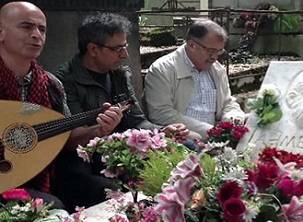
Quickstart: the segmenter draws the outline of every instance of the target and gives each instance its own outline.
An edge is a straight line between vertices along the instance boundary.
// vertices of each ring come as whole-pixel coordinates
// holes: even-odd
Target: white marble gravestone
[[[267,84],[272,84],[276,86],[280,92],[279,103],[281,107],[283,114],[282,118],[277,122],[268,125],[263,128],[257,127],[257,118],[255,114],[251,113],[247,121],[247,125],[250,131],[239,143],[237,149],[242,150],[248,143],[252,143],[256,145],[256,151],[268,146],[275,147],[296,153],[303,153],[303,61],[290,62],[286,61],[271,62],[264,78],[259,94]]]

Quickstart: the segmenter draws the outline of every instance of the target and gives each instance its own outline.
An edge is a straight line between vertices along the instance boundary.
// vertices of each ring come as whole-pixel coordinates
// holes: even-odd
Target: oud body
[[[70,134],[70,130],[83,125],[96,119],[99,113],[102,113],[105,109],[101,108],[73,115],[69,117],[65,117],[61,114],[57,112],[39,105],[16,101],[0,100],[0,113],[1,117],[0,124],[0,193],[23,184],[35,176],[45,168],[53,160],[63,147],[67,140]],[[114,105],[120,108],[122,112],[126,111],[130,106],[134,104],[134,100],[129,99]]]
[[[53,137],[46,138],[41,140],[37,132],[32,126],[38,125],[52,120],[63,119],[63,115],[50,109],[40,106],[32,104],[13,101],[0,100],[1,113],[0,130],[1,134],[0,161],[0,193],[23,184],[43,170],[56,156],[60,151],[68,139],[70,132],[61,133]]]

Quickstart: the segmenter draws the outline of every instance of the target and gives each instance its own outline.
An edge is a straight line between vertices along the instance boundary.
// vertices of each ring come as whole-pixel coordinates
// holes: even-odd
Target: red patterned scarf
[[[46,107],[51,108],[51,104],[50,102],[47,88],[49,83],[49,79],[48,76],[42,68],[36,63],[32,61],[30,69],[32,73],[32,84],[29,91],[28,98],[28,102],[38,104]],[[18,81],[16,77],[13,72],[6,67],[2,59],[0,57],[0,87],[1,91],[0,96],[1,99],[11,100],[15,100],[20,101],[21,97],[20,89],[18,85]]]
[[[32,62],[31,65],[30,70],[32,73],[32,83],[29,90],[28,97],[27,101],[33,103],[41,105],[45,107],[52,108],[48,93],[49,78],[47,74],[36,62]],[[21,101],[21,95],[20,88],[18,85],[18,81],[14,73],[9,69],[5,65],[1,57],[0,58],[0,99],[8,100],[12,100]],[[52,166],[48,167],[35,177],[23,186],[29,187],[48,193],[50,192],[50,175],[52,171]]]

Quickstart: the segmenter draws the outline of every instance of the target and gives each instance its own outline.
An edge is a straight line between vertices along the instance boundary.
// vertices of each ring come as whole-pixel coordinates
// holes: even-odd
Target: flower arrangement
[[[154,181],[152,184],[157,181],[161,184],[167,180],[169,176],[169,172],[175,167],[178,162],[185,158],[189,151],[182,145],[175,142],[171,139],[166,138],[164,133],[157,130],[132,129],[121,133],[117,133],[101,138],[97,137],[92,140],[84,147],[80,146],[77,148],[78,154],[84,161],[91,161],[94,154],[98,153],[101,157],[101,160],[105,167],[101,172],[103,174],[107,177],[116,179],[120,182],[123,181],[123,186],[132,191],[148,188],[148,184],[142,185],[147,177]],[[163,171],[167,172],[167,177],[160,178],[155,175],[145,174],[141,174],[142,169],[149,167],[152,168],[156,166],[159,172]],[[146,160],[150,160],[150,165],[146,166]],[[151,189],[149,191],[153,193],[160,191]]]
[[[169,183],[162,192],[155,197],[157,204],[155,207],[156,212],[162,216],[163,221],[170,222],[190,222],[207,221],[246,222],[283,221],[296,222],[303,221],[303,201],[301,200],[303,193],[303,175],[302,160],[303,156],[296,154],[292,154],[285,151],[281,151],[276,148],[265,148],[257,161],[253,161],[250,157],[253,150],[250,146],[242,153],[238,153],[234,150],[226,148],[222,154],[212,157],[206,154],[199,155],[191,154],[183,161],[181,161],[172,173]]]
[[[265,84],[259,93],[259,96],[255,99],[253,99],[248,101],[248,107],[252,110],[254,110],[258,118],[257,123],[258,127],[263,127],[268,124],[279,121],[281,118],[283,114],[278,101],[280,96],[280,92],[276,86],[271,84],[267,84],[266,86]]]
[[[216,143],[224,143],[224,145],[227,145],[233,148],[236,148],[236,146],[240,139],[248,132],[248,128],[244,126],[244,125],[237,122],[223,121],[224,122],[219,122],[216,126],[207,131],[208,142],[210,146],[213,142],[214,144],[211,146],[215,145],[216,147]]]
[[[83,217],[82,212],[83,209],[78,209],[78,212],[70,216],[66,211],[60,210],[52,209],[52,204],[48,204],[44,202],[42,198],[37,198],[33,199],[27,191],[23,189],[12,189],[1,194],[3,201],[0,201],[0,221],[3,222],[48,222],[46,221],[55,222],[81,222]]]
[[[110,221],[137,222],[198,222],[202,221],[221,222],[248,222],[281,221],[296,222],[303,221],[303,156],[274,148],[267,147],[257,154],[253,145],[249,143],[244,151],[238,151],[229,146],[225,141],[229,141],[235,127],[228,123],[219,123],[216,129],[209,130],[209,138],[215,135],[212,143],[222,142],[221,151],[212,156],[208,152],[190,153],[173,167],[167,180],[161,185],[161,191],[153,195],[153,200],[147,205],[129,202],[121,204],[117,213]],[[145,167],[138,175],[143,175],[146,170],[157,172],[157,176],[161,178],[163,173],[167,175],[167,171],[156,171],[156,168]],[[218,128],[229,129],[227,140],[223,133],[216,134]],[[242,137],[247,130],[244,126],[239,125]],[[150,166],[149,160],[153,162],[153,158],[145,160],[144,165]],[[149,184],[149,176],[143,180],[143,184]]]

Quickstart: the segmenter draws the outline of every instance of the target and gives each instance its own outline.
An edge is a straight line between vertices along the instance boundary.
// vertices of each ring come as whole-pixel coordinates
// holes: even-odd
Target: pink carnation
[[[34,211],[40,212],[44,205],[44,203],[43,199],[39,198],[37,198],[33,200],[32,204],[32,208],[36,210]]]
[[[151,139],[151,147],[152,149],[156,149],[165,148],[167,144],[166,145],[166,141],[164,137],[164,133],[158,133],[154,135]]]
[[[148,149],[151,145],[151,142],[150,131],[141,129],[139,130],[133,129],[135,130],[130,131],[129,134],[126,144],[136,149],[136,151],[144,153],[148,151]]]

